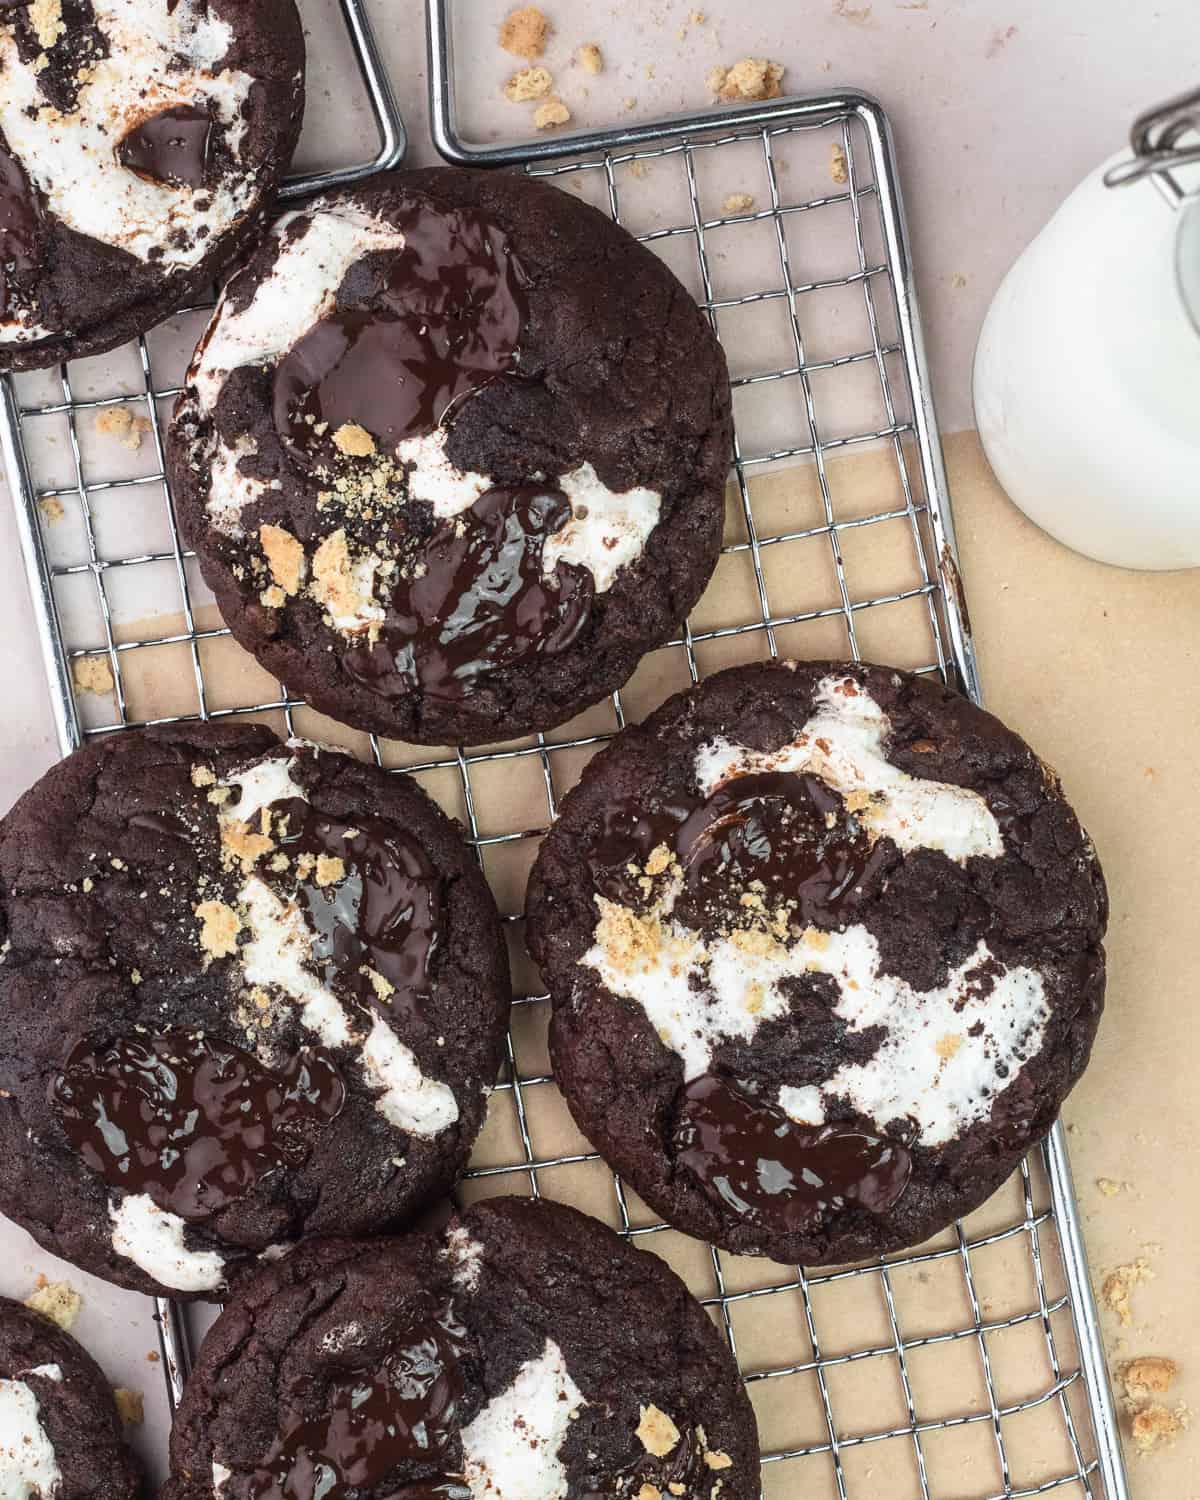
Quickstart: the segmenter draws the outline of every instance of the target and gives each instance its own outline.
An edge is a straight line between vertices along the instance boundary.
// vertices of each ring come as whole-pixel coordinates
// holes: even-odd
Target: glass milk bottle
[[[988,311],[976,351],[973,386],[977,429],[993,470],[1011,498],[1030,518],[1062,543],[1100,561],[1134,569],[1200,567],[1200,100],[1199,92],[1142,117],[1133,129],[1134,158],[1111,158],[1077,187],[1012,267]]]

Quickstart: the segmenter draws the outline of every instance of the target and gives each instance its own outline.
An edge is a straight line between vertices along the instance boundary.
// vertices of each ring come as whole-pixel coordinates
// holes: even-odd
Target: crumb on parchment
[[[1172,1446],[1190,1424],[1190,1410],[1181,1402],[1173,1411],[1160,1404],[1149,1405],[1135,1414],[1131,1423],[1131,1433],[1136,1451],[1143,1457],[1163,1448]]]
[[[755,201],[753,195],[746,193],[735,193],[727,196],[723,201],[722,208],[724,214],[729,215],[744,213],[752,209]]]
[[[1104,1306],[1117,1317],[1122,1326],[1129,1326],[1132,1321],[1132,1310],[1131,1293],[1135,1286],[1154,1278],[1154,1273],[1145,1257],[1139,1257],[1136,1261],[1117,1267],[1105,1277],[1101,1287],[1101,1296]]]
[[[521,103],[543,99],[551,93],[553,86],[553,76],[545,66],[537,65],[518,70],[509,80],[504,89],[505,96],[510,102]]]
[[[108,658],[103,655],[76,657],[71,662],[72,679],[77,692],[104,695],[114,691],[114,679]]]
[[[501,24],[499,32],[499,44],[501,48],[521,58],[531,60],[543,55],[550,27],[547,18],[538,7],[530,5],[516,9],[509,13]]]
[[[1118,1370],[1125,1397],[1133,1402],[1143,1400],[1152,1395],[1162,1395],[1169,1390],[1179,1372],[1179,1367],[1174,1360],[1163,1356],[1141,1356],[1126,1361]]]
[[[781,83],[785,73],[785,65],[767,59],[747,57],[739,60],[728,68],[717,66],[710,70],[706,79],[708,89],[724,102],[745,101],[763,101],[779,97],[782,93]]]
[[[51,1282],[43,1275],[38,1275],[35,1290],[25,1300],[26,1306],[48,1318],[64,1331],[68,1333],[77,1320],[82,1304],[82,1295],[66,1282]]]
[[[113,1392],[115,1404],[122,1425],[127,1427],[143,1425],[144,1420],[144,1397],[140,1390],[122,1387],[115,1387]]]
[[[849,171],[845,151],[841,144],[835,142],[831,144],[829,174],[832,181],[837,184],[842,185],[849,181]]]
[[[577,50],[576,57],[581,67],[590,74],[597,75],[604,71],[604,58],[599,46],[595,41],[582,44]]]
[[[534,123],[537,129],[542,130],[555,127],[567,123],[571,118],[571,112],[559,97],[551,97],[541,104],[534,114]]]
[[[104,407],[96,413],[94,420],[95,429],[100,435],[114,438],[131,451],[136,451],[140,448],[144,434],[151,430],[151,424],[147,417],[134,414],[122,406]]]

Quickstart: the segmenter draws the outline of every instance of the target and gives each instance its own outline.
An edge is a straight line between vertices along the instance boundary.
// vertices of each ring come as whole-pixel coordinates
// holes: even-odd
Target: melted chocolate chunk
[[[841,1125],[809,1126],[796,1123],[779,1109],[755,1099],[718,1076],[709,1073],[685,1086],[674,1140],[678,1162],[695,1177],[709,1198],[745,1219],[782,1231],[809,1231],[825,1215],[853,1203],[874,1214],[884,1214],[897,1202],[907,1186],[913,1162],[907,1148],[886,1139]]]
[[[191,844],[193,837],[192,833],[182,819],[168,812],[150,811],[132,815],[128,820],[127,827],[154,833],[161,837],[183,841]]]
[[[887,861],[884,849],[872,843],[836,791],[814,775],[770,772],[731,778],[704,800],[679,798],[651,810],[628,802],[609,809],[593,861],[600,889],[614,900],[629,903],[637,898],[636,878],[627,873],[630,863],[641,869],[652,850],[665,843],[683,869],[685,883],[674,905],[674,916],[691,927],[704,928],[725,917],[744,915],[739,898],[753,885],[768,910],[791,902],[796,920],[828,928],[839,924],[869,878]]]
[[[305,880],[298,891],[313,935],[312,959],[325,984],[343,983],[365,1004],[380,1004],[380,998],[365,968],[382,975],[394,989],[386,1004],[415,1011],[419,997],[427,992],[431,958],[441,938],[444,914],[442,883],[421,846],[399,827],[375,817],[359,817],[349,824],[321,813],[303,800],[293,799],[271,805],[271,812],[288,818],[280,844],[292,858],[305,854],[341,858],[346,870],[345,878],[324,887]]]
[[[447,1305],[434,1320],[401,1330],[383,1362],[348,1370],[322,1398],[323,1411],[308,1417],[293,1409],[287,1414],[271,1450],[254,1472],[248,1492],[253,1500],[334,1500],[376,1486],[400,1464],[435,1465],[459,1429],[458,1406],[464,1389],[459,1360],[465,1346],[466,1333]],[[398,1484],[396,1497],[443,1497],[454,1500],[471,1493],[465,1486],[441,1473]]]
[[[84,1162],[110,1185],[132,1194],[148,1194],[159,1207],[192,1222],[204,1221],[250,1191],[267,1172],[305,1160],[316,1132],[340,1114],[346,1089],[331,1057],[320,1049],[301,1049],[280,1072],[272,1072],[243,1050],[197,1033],[174,1032],[152,1037],[119,1037],[97,1052],[85,1041],[75,1047],[53,1087],[53,1101],[66,1134]]]
[[[40,221],[40,209],[35,192],[19,160],[0,143],[0,316],[8,315],[10,308],[9,275],[21,276],[36,268]]]
[[[514,365],[527,308],[524,275],[504,233],[478,213],[465,209],[441,210],[413,202],[396,222],[405,239],[404,247],[388,256],[381,286],[358,305],[344,306],[314,326],[277,364],[273,387],[274,423],[289,453],[304,465],[332,456],[331,435],[346,422],[364,426],[389,452],[403,438],[433,431],[456,401]]]
[[[163,184],[199,187],[204,183],[208,164],[213,126],[210,112],[187,105],[179,105],[152,116],[126,134],[117,147],[117,156],[121,164],[144,179]]]
[[[594,580],[588,570],[560,561],[549,579],[541,572],[544,541],[570,519],[570,501],[558,490],[524,486],[488,489],[460,518],[439,524],[421,557],[426,571],[418,580],[403,580],[395,590],[377,643],[348,652],[345,664],[350,675],[380,694],[404,694],[418,687],[427,697],[459,699],[478,689],[483,674],[505,668],[529,656],[556,654],[574,642],[588,619],[594,597]]]

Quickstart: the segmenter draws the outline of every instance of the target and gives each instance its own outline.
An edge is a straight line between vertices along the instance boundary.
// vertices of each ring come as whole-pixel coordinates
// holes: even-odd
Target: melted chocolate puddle
[[[84,1041],[75,1047],[53,1087],[53,1102],[65,1132],[84,1162],[108,1184],[132,1194],[147,1194],[161,1208],[192,1222],[204,1221],[250,1191],[261,1178],[278,1168],[303,1162],[318,1132],[341,1112],[346,1089],[332,1058],[321,1049],[302,1049],[280,1072],[271,1071],[239,1048],[196,1033],[173,1032],[151,1037],[119,1037],[97,1052]]]
[[[40,231],[40,208],[35,192],[19,160],[0,143],[0,317],[9,315],[11,302],[9,280],[10,275],[18,278],[34,270],[38,262],[38,243]]]
[[[378,642],[347,653],[345,669],[356,680],[385,696],[406,694],[417,688],[432,698],[459,699],[478,689],[480,675],[505,668],[532,655],[554,655],[571,645],[590,616],[595,584],[590,571],[559,561],[551,579],[542,574],[542,553],[545,540],[569,520],[571,503],[561,491],[525,486],[489,489],[457,520],[440,523],[423,553],[424,575],[396,587]]]
[[[873,846],[865,831],[847,811],[842,797],[817,776],[769,771],[734,778],[715,789],[708,798],[678,796],[652,810],[631,802],[614,804],[605,814],[604,830],[592,857],[599,889],[610,898],[629,905],[639,899],[637,880],[651,851],[665,843],[684,871],[684,885],[674,905],[675,918],[697,929],[710,928],[723,917],[745,918],[739,897],[757,881],[764,907],[772,911],[785,902],[795,902],[793,918],[805,925],[837,926],[867,881],[887,862],[882,843]],[[632,877],[628,865],[639,867]]]
[[[459,1430],[458,1407],[464,1387],[459,1361],[465,1346],[465,1333],[448,1304],[434,1320],[404,1329],[383,1361],[350,1370],[329,1389],[321,1402],[325,1409],[312,1417],[292,1411],[285,1414],[273,1447],[253,1473],[248,1492],[252,1500],[334,1500],[373,1488],[400,1464],[439,1466],[440,1457]],[[466,1485],[440,1474],[409,1482],[400,1481],[387,1492],[401,1500],[443,1496],[445,1500],[470,1500]]]
[[[312,959],[320,977],[329,986],[340,980],[365,1005],[380,1005],[380,999],[364,968],[371,968],[386,979],[395,992],[386,1001],[390,1009],[404,1008],[414,1014],[420,997],[427,992],[430,961],[441,939],[443,920],[442,883],[420,844],[395,825],[371,816],[357,817],[349,824],[321,813],[301,799],[272,804],[271,813],[287,816],[287,830],[279,842],[288,855],[334,856],[344,861],[345,878],[325,887],[306,880],[299,886],[299,896],[314,937]]]
[[[212,118],[208,111],[181,104],[149,118],[126,134],[117,147],[117,158],[123,166],[147,180],[161,184],[201,187],[205,181],[213,128]]]
[[[851,1203],[881,1215],[893,1206],[907,1187],[912,1165],[909,1151],[896,1143],[846,1126],[800,1126],[779,1109],[758,1100],[711,1073],[694,1080],[684,1088],[675,1137],[676,1158],[714,1202],[749,1222],[791,1231],[805,1231],[827,1214]]]
[[[335,457],[330,435],[346,422],[362,425],[390,452],[402,438],[431,432],[460,398],[513,366],[527,312],[526,278],[502,230],[469,209],[438,210],[413,202],[394,221],[405,237],[405,247],[389,254],[383,280],[368,299],[340,308],[307,332],[277,364],[273,384],[274,423],[288,452],[304,467]]]

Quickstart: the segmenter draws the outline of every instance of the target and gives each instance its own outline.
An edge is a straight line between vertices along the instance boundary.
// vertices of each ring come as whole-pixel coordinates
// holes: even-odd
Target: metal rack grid
[[[928,645],[916,667],[978,693],[972,643],[963,603],[887,123],[873,101],[849,94],[820,100],[792,101],[485,156],[491,164],[517,165],[590,195],[655,249],[690,251],[700,300],[718,330],[735,310],[771,304],[783,311],[791,356],[775,366],[733,374],[735,400],[767,387],[795,401],[795,439],[759,448],[739,437],[735,442],[730,530],[722,556],[753,577],[753,607],[736,623],[692,624],[651,659],[681,665],[683,681],[698,681],[716,653],[783,655],[803,630],[840,628],[849,655],[880,639],[873,623],[895,609],[918,612]],[[759,1263],[759,1276],[709,1246],[697,1290],[738,1354],[745,1354],[744,1317],[766,1307],[794,1325],[805,1346],[797,1357],[743,1362],[746,1382],[756,1397],[806,1381],[815,1391],[818,1431],[764,1444],[764,1491],[772,1497],[816,1494],[818,1483],[841,1500],[895,1493],[948,1500],[934,1446],[959,1432],[986,1435],[994,1478],[972,1493],[1002,1500],[1048,1492],[1126,1500],[1127,1491],[1062,1134],[1057,1128],[1043,1151],[1022,1167],[999,1222],[969,1223],[911,1254],[816,1274]],[[280,719],[290,733],[304,705],[285,689],[231,703],[211,699],[206,649],[229,633],[205,618],[164,485],[159,406],[175,389],[157,382],[150,348],[142,339],[136,345],[155,451],[149,475],[93,478],[80,441],[79,414],[132,399],[119,391],[77,399],[69,367],[60,372],[61,397],[22,404],[15,383],[6,380],[1,435],[17,504],[64,752],[90,734],[147,722],[248,713]],[[404,757],[407,773],[454,780],[453,802],[489,875],[504,855],[531,852],[584,757],[625,725],[626,701],[617,693],[597,720],[511,746]],[[599,1163],[591,1149],[539,1151],[543,1102],[558,1097],[547,1068],[529,1065],[529,1021],[545,1011],[545,995],[521,995],[494,1101],[514,1122],[507,1148],[478,1156],[463,1186],[468,1197],[495,1190],[574,1196],[561,1177]],[[181,629],[123,639],[108,596],[116,577],[158,563],[174,570],[182,606]],[[111,554],[99,543],[96,507],[108,491],[132,484],[161,493],[169,546]],[[165,646],[185,653],[194,679],[194,705],[169,716],[132,712],[126,686],[136,680],[140,653]],[[735,214],[709,211],[705,163],[748,148],[761,153],[768,206]],[[862,346],[809,358],[809,305],[832,288],[861,297],[869,337]],[[823,424],[822,378],[843,370],[874,372],[885,417],[833,435]],[[978,1365],[979,1409],[927,1412],[918,1364],[927,1350],[945,1359],[965,1348]],[[756,227],[774,238],[774,272],[752,291],[723,296],[715,239]],[[847,212],[849,267],[837,275],[805,278],[792,228],[829,207]],[[808,138],[833,139],[844,155],[846,182],[820,194],[794,197],[783,183],[785,150]],[[649,164],[679,172],[688,212],[678,221],[640,230],[621,195]],[[899,1380],[899,1417],[886,1421],[843,1421],[842,1377],[885,1361]],[[834,588],[827,603],[788,609],[773,558],[810,547],[825,548]],[[514,826],[493,808],[482,779],[504,765],[531,767],[545,811]],[[843,464],[859,452],[881,454],[895,477],[895,502],[845,512]],[[997,1341],[1012,1330],[1036,1331],[1046,1379],[1015,1398],[1001,1388]],[[74,482],[37,487],[29,475],[38,419],[66,417]],[[70,664],[93,657],[107,660],[115,683],[112,721],[81,728]],[[447,55],[432,11],[434,137],[443,153],[462,162],[480,158],[454,134]],[[70,500],[82,516],[87,556],[51,566],[37,502]],[[910,1327],[905,1282],[952,1270],[962,1315]],[[859,588],[851,550],[857,537],[886,534],[897,544],[896,573],[917,571],[903,586]],[[807,524],[789,524],[768,501],[773,471],[800,463],[814,474],[816,511]],[[84,644],[65,638],[55,590],[68,580],[92,581],[103,640]],[[986,1305],[987,1256],[1018,1251],[1029,1276],[1026,1301],[992,1315]],[[627,1236],[661,1249],[676,1237],[612,1177],[608,1214]],[[1013,1430],[1030,1413],[1053,1414],[1061,1457],[1048,1472],[1030,1470]],[[875,1302],[882,1333],[847,1344],[826,1302],[843,1288]],[[177,1396],[188,1367],[188,1330],[176,1307],[160,1307],[169,1390]],[[895,1483],[884,1490],[858,1460],[874,1450],[884,1454]],[[379,764],[395,765],[397,748],[370,737],[370,750]],[[522,918],[515,908],[504,915],[514,934]]]

